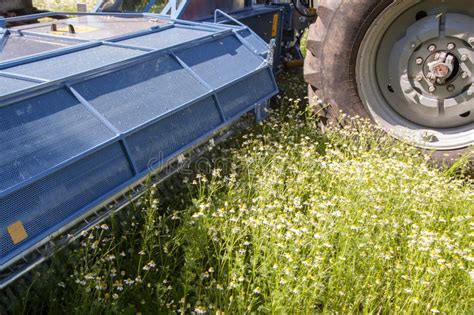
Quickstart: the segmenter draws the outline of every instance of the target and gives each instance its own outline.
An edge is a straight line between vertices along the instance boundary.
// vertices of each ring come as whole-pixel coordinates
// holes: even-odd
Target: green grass
[[[71,314],[98,313],[151,314],[164,313],[231,314],[260,313],[289,314],[335,313],[428,314],[434,313],[471,314],[474,310],[474,191],[470,180],[450,177],[450,172],[429,168],[426,156],[417,150],[388,138],[384,133],[365,122],[354,119],[352,126],[341,129],[331,127],[324,136],[317,129],[318,120],[306,106],[303,98],[305,87],[298,75],[281,81],[286,91],[277,101],[279,108],[273,112],[270,119],[213,151],[208,157],[209,171],[176,176],[185,189],[169,182],[153,189],[146,196],[119,215],[86,235],[74,246],[57,256],[49,267],[44,266],[35,272],[33,282],[11,306],[19,313],[62,313]],[[158,201],[158,189],[166,189],[169,199]]]
[[[96,0],[80,0],[82,1],[70,0],[34,0],[33,5],[39,9],[55,11],[77,11],[76,3],[86,3],[88,11],[90,11],[96,6],[97,2]]]
[[[39,9],[49,10],[54,11],[76,11],[77,9],[76,3],[86,3],[88,12],[93,10],[97,4],[97,0],[61,0],[34,0],[33,2],[35,6]],[[135,1],[124,1],[127,3],[133,2],[135,5],[135,9],[129,5],[127,5],[126,10],[131,11],[142,11],[148,2],[149,1],[143,0],[138,1],[134,0]],[[159,13],[163,8],[166,2],[165,0],[158,0],[154,6],[152,7],[151,12]]]

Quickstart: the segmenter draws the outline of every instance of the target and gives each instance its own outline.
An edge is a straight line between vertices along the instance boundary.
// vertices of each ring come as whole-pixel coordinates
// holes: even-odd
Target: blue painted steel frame
[[[222,120],[220,125],[193,142],[187,144],[171,154],[164,157],[160,164],[165,164],[176,156],[189,150],[211,137],[240,118],[243,114],[255,109],[266,102],[279,91],[272,74],[273,91],[233,116],[226,116],[218,96],[218,92],[245,80],[254,73],[240,77],[218,88],[214,89],[182,60],[176,55],[179,51],[232,34],[247,47],[256,52],[258,51],[237,33],[247,27],[235,26],[204,24],[186,21],[177,21],[165,16],[153,14],[140,14],[72,13],[79,16],[88,15],[127,17],[157,18],[170,22],[171,24],[100,41],[82,41],[78,45],[5,62],[0,62],[0,77],[6,77],[19,79],[37,83],[37,85],[0,98],[0,108],[30,97],[61,88],[66,88],[69,93],[83,105],[97,118],[116,135],[112,138],[98,145],[87,151],[88,156],[117,142],[121,144],[134,175],[130,180],[88,205],[77,211],[72,215],[48,229],[48,233],[44,233],[28,240],[9,255],[1,259],[0,270],[2,270],[39,246],[46,243],[60,231],[65,230],[74,222],[86,216],[95,208],[135,183],[150,175],[149,171],[140,172],[132,159],[126,138],[175,113],[177,109],[170,111],[156,119],[151,120],[131,131],[122,133],[111,124],[72,86],[76,84],[107,73],[114,72],[159,56],[170,55],[193,77],[203,85],[207,92],[185,105],[190,106],[211,96],[214,100]],[[139,50],[146,53],[135,57],[64,78],[53,80],[46,80],[30,76],[8,73],[2,70],[7,68],[87,49],[101,45],[120,47]],[[209,35],[194,41],[182,43],[160,50],[117,43],[122,40],[165,30],[171,27],[188,28],[196,30],[214,31]],[[14,192],[54,173],[84,158],[82,153],[56,166],[0,193],[0,199],[5,197]],[[24,17],[0,18],[0,26],[10,22],[16,22],[64,14],[72,15],[66,12],[53,12]],[[264,61],[257,72],[267,71],[271,74],[271,66]],[[151,168],[156,168],[160,165],[150,165]],[[52,35],[41,35],[51,39]],[[22,32],[28,34],[28,30]],[[10,32],[21,32],[16,30]]]
[[[149,12],[153,6],[156,2],[156,0],[150,0],[145,7],[143,11],[144,12]]]

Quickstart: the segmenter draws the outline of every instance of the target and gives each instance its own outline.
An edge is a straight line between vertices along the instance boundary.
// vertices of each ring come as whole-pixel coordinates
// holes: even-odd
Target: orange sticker
[[[18,221],[13,224],[7,227],[8,233],[9,233],[12,240],[12,241],[15,245],[25,240],[28,236],[28,235],[21,221]]]
[[[273,18],[272,31],[272,37],[276,37],[277,35],[278,30],[278,26],[279,14],[277,13],[278,14],[274,14]]]

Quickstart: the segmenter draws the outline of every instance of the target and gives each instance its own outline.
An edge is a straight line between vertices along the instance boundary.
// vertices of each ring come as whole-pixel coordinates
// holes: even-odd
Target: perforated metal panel
[[[182,43],[188,41],[194,40],[205,37],[213,33],[211,31],[203,30],[186,28],[177,26],[173,26],[175,27],[163,31],[123,40],[118,42],[121,44],[138,46],[151,48],[154,49],[162,49],[174,46]]]
[[[183,61],[198,75],[214,89],[221,87],[227,83],[234,81],[254,71],[262,64],[262,59],[247,48],[234,36],[229,36],[220,39],[181,51],[176,55]]]
[[[23,80],[5,77],[0,77],[0,96],[10,94],[24,89],[35,85],[35,83]]]
[[[95,39],[92,32],[78,38],[91,40],[64,46],[59,50],[36,54],[42,42],[61,43],[68,39],[49,34],[44,26],[32,28],[42,38],[37,42],[26,41],[20,60],[11,60],[11,55],[0,57],[0,272],[61,228],[69,227],[104,201],[114,197],[119,192],[148,176],[155,169],[223,129],[242,115],[268,100],[278,91],[270,66],[254,47],[256,43],[266,47],[255,35],[249,32],[247,41],[238,36],[239,28],[196,24],[178,21],[156,22],[157,16],[144,16],[135,26],[136,15],[131,19],[114,17],[109,30],[102,23]],[[9,234],[8,227],[17,222],[25,228],[26,240]],[[109,40],[103,40],[104,34],[122,34]],[[87,26],[87,19],[81,19],[81,27]],[[126,25],[132,25],[129,33],[125,32]],[[98,19],[92,18],[90,23],[97,23]]]
[[[130,136],[127,140],[129,144],[131,155],[137,166],[140,172],[146,171],[150,168],[159,167],[163,162],[181,149],[184,149],[190,143],[198,139],[202,136],[214,130],[223,122],[218,111],[217,106],[212,98],[207,98],[158,121],[146,128]]]
[[[0,62],[7,61],[12,59],[53,50],[62,48],[66,46],[70,46],[75,44],[74,42],[56,41],[50,41],[46,39],[39,40],[38,38],[25,35],[21,34],[12,34],[4,39],[3,46],[1,50],[0,57]]]
[[[267,98],[267,95],[274,93],[274,85],[272,82],[272,74],[265,70],[252,74],[252,75],[245,80],[239,82],[225,89],[218,93],[218,96],[223,105],[223,110],[227,117],[233,117],[249,107],[261,102]]]
[[[62,88],[0,109],[0,192],[25,182],[58,165],[93,148],[98,145],[113,138],[114,134],[109,130],[68,92]]]
[[[170,111],[176,110],[181,106],[210,92],[175,60],[170,55],[164,55],[142,63],[83,82],[73,86],[92,106],[121,132],[127,132]]]
[[[96,152],[61,170],[37,181],[31,185],[17,191],[0,200],[0,208],[2,212],[0,216],[0,254],[3,262],[22,250],[22,246],[14,246],[6,230],[7,226],[19,220],[23,223],[31,241],[38,241],[41,236],[59,228],[89,209],[85,207],[133,177],[132,171],[120,144],[116,143],[106,149]]]
[[[106,46],[100,46],[88,49],[86,54],[82,51],[74,52],[43,60],[39,62],[24,64],[4,70],[4,72],[8,73],[45,79],[50,80],[56,80],[77,74],[83,73],[89,71],[108,65],[127,60],[145,53],[144,51]]]
[[[244,29],[237,32],[254,50],[254,52],[259,53],[257,54],[263,55],[267,53],[268,51],[268,47],[259,37],[255,36],[253,32],[250,31],[250,29]]]

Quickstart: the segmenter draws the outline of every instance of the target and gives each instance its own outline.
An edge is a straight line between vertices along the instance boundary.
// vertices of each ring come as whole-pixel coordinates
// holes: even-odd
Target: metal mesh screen
[[[1,154],[0,165],[0,192],[11,187],[33,178],[65,161],[74,157],[110,139],[114,136],[104,125],[81,105],[73,96],[63,89],[54,91],[0,109],[0,150]]]
[[[138,127],[151,120],[170,111],[176,110],[180,106],[189,102],[205,94],[207,90],[172,58],[166,55],[134,66],[75,85],[75,89],[84,97],[105,117],[121,132],[127,132],[134,128]]]
[[[112,146],[97,152],[77,162],[58,172],[14,193],[5,198],[0,200],[0,208],[2,212],[0,218],[0,263],[4,263],[10,255],[14,254],[13,250],[16,249],[6,231],[7,226],[19,220],[22,221],[30,237],[27,242],[34,243],[34,238],[44,232],[61,226],[65,221],[70,221],[81,214],[79,210],[116,188],[121,184],[133,177],[131,170],[120,144],[116,143]]]
[[[147,168],[156,166],[162,163],[164,159],[170,157],[176,152],[190,144],[207,133],[215,129],[222,121],[216,106],[212,98],[207,98],[194,104],[189,107],[161,120],[154,124],[134,134],[127,139],[130,147],[132,157],[140,171],[146,171]]]

